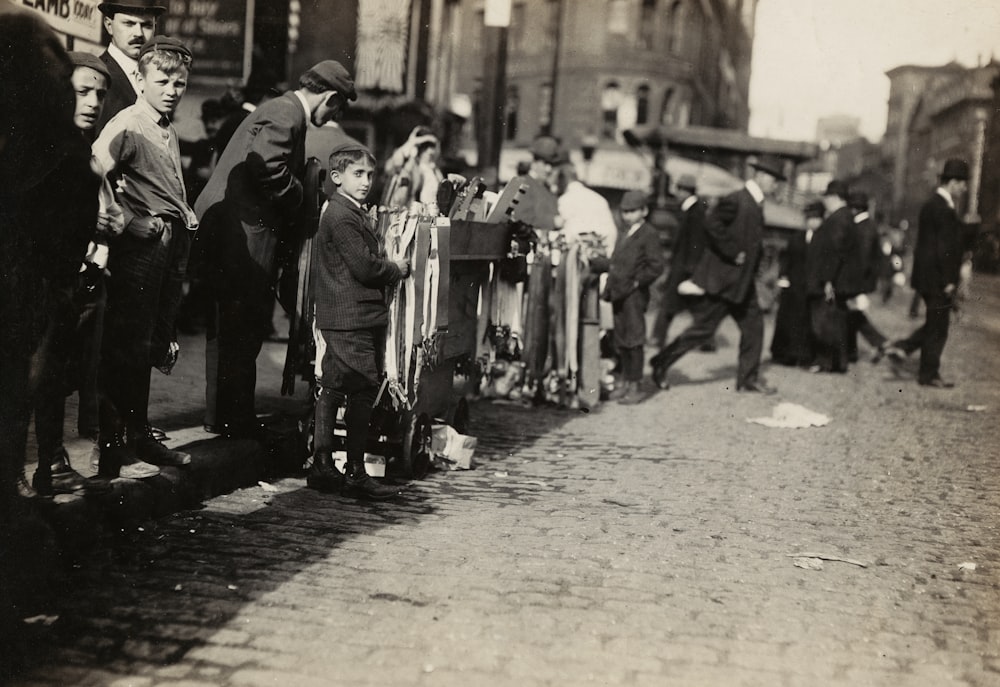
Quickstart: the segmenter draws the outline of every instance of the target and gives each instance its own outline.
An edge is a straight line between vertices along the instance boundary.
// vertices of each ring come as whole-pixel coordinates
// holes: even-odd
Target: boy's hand
[[[127,230],[136,237],[151,240],[157,238],[162,235],[166,227],[166,224],[163,219],[157,216],[150,216],[146,217],[135,217],[128,225]]]
[[[404,260],[398,260],[394,262],[396,266],[400,271],[402,280],[406,278],[410,275],[411,270],[409,262]]]

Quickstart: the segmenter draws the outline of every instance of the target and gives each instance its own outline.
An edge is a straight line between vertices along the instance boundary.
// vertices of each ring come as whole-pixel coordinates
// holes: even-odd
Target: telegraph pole
[[[496,188],[499,180],[499,163],[505,122],[506,92],[507,37],[511,11],[511,0],[487,0],[484,15],[484,67],[480,103],[478,142],[479,167],[484,180],[490,188]]]

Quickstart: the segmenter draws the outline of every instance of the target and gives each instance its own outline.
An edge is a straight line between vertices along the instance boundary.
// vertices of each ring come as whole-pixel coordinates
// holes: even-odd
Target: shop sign
[[[243,79],[245,50],[247,35],[247,12],[249,3],[245,0],[169,0],[167,13],[159,22],[163,33],[181,39],[193,54],[192,74],[196,77],[217,77],[233,79]]]
[[[101,33],[102,29],[101,14],[98,9],[99,0],[21,0],[20,5],[42,15],[51,28],[58,32],[95,43],[100,43],[102,37]]]

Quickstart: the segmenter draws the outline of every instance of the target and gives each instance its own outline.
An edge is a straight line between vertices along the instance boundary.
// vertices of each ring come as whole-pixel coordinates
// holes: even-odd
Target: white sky
[[[1000,62],[1000,0],[759,0],[750,90],[750,134],[761,136],[797,140],[814,140],[817,118],[832,114],[846,114],[861,117],[861,134],[877,142],[885,131],[889,81],[884,72],[902,64],[941,65],[954,59],[966,66],[974,66],[979,56],[985,65],[992,53]]]

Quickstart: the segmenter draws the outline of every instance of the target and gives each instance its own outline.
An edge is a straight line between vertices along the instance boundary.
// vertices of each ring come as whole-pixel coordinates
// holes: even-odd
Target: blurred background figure
[[[822,223],[825,213],[823,202],[817,200],[809,204],[804,210],[805,220],[804,230],[793,234],[781,256],[778,285],[781,290],[771,347],[772,360],[782,365],[808,367],[814,362],[815,347],[811,329],[809,309],[807,259],[808,248],[816,231]]]

